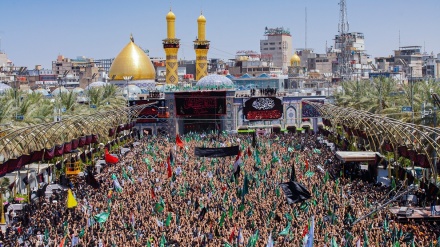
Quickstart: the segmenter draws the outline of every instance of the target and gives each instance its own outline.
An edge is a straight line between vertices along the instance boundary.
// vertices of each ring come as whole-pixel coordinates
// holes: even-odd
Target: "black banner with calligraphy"
[[[215,115],[226,115],[226,91],[207,91],[205,92],[199,91],[195,92],[179,92],[175,93],[175,98],[176,116],[192,116]]]
[[[282,118],[283,113],[283,109],[282,100],[278,98],[274,97],[257,97],[255,98],[251,98],[245,102],[245,106],[243,110],[243,113],[248,120],[265,120],[278,119]]]

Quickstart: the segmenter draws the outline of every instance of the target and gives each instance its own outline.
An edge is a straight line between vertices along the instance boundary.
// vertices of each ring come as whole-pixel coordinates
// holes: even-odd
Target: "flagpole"
[[[352,223],[351,226],[355,225],[356,224],[364,219],[386,207],[389,204],[395,201],[410,191],[411,191],[416,188],[413,186],[409,186],[408,189],[407,189],[401,193],[397,195],[393,198],[391,199],[387,202],[376,209],[365,215],[361,217]]]
[[[31,197],[30,184],[28,178],[29,180],[29,171],[30,167],[28,166],[31,164],[28,164],[27,175],[26,174],[27,180],[27,189],[28,199],[28,203],[32,202],[31,201]]]

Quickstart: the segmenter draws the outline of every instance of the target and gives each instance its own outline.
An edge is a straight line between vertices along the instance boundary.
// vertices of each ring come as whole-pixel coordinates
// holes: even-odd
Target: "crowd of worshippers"
[[[389,188],[355,176],[347,176],[338,169],[338,164],[333,151],[317,143],[317,135],[295,134],[269,134],[255,138],[245,135],[188,134],[178,138],[161,136],[146,136],[125,155],[119,155],[119,164],[104,166],[99,174],[89,169],[85,178],[70,183],[70,190],[52,194],[50,198],[42,198],[25,207],[18,216],[10,220],[5,232],[0,233],[1,246],[88,246],[92,247],[129,246],[270,246],[355,246],[439,246],[440,227],[434,222],[418,221],[399,222],[387,209],[398,204],[393,203],[369,216],[359,220],[392,197]],[[236,156],[210,158],[195,156],[194,148],[228,148],[237,146],[240,150]],[[300,197],[294,193],[303,190]],[[118,154],[118,149],[109,151]],[[288,188],[279,185],[294,185]]]

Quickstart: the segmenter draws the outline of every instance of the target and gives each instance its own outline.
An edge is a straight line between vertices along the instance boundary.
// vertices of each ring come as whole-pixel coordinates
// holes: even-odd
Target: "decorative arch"
[[[286,119],[286,125],[296,125],[297,111],[295,107],[293,106],[288,106],[286,110],[286,115],[285,113]]]

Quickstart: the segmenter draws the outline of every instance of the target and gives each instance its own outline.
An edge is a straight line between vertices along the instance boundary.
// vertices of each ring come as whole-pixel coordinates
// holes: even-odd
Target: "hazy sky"
[[[265,27],[284,27],[290,29],[293,39],[293,48],[303,48],[305,44],[305,7],[308,11],[308,47],[323,54],[327,41],[329,47],[333,44],[334,35],[338,33],[339,9],[338,0],[223,0],[219,1],[205,0],[79,0],[0,0],[1,13],[0,26],[1,48],[17,66],[26,65],[29,69],[40,63],[44,68],[51,68],[51,62],[60,54],[72,58],[79,56],[91,57],[96,59],[115,57],[129,41],[130,32],[134,35],[135,42],[143,48],[150,50],[150,57],[164,57],[162,39],[166,38],[166,23],[165,18],[171,3],[173,11],[176,15],[176,36],[182,40],[178,58],[194,59],[193,41],[198,33],[196,20],[202,9],[207,21],[207,39],[211,41],[210,58],[232,58],[237,50],[252,50],[259,51],[259,40],[262,39]],[[366,40],[366,48],[371,56],[388,56],[399,46],[399,29],[401,45],[426,45],[426,52],[440,53],[440,0],[347,0],[348,16],[351,32],[364,32]]]

